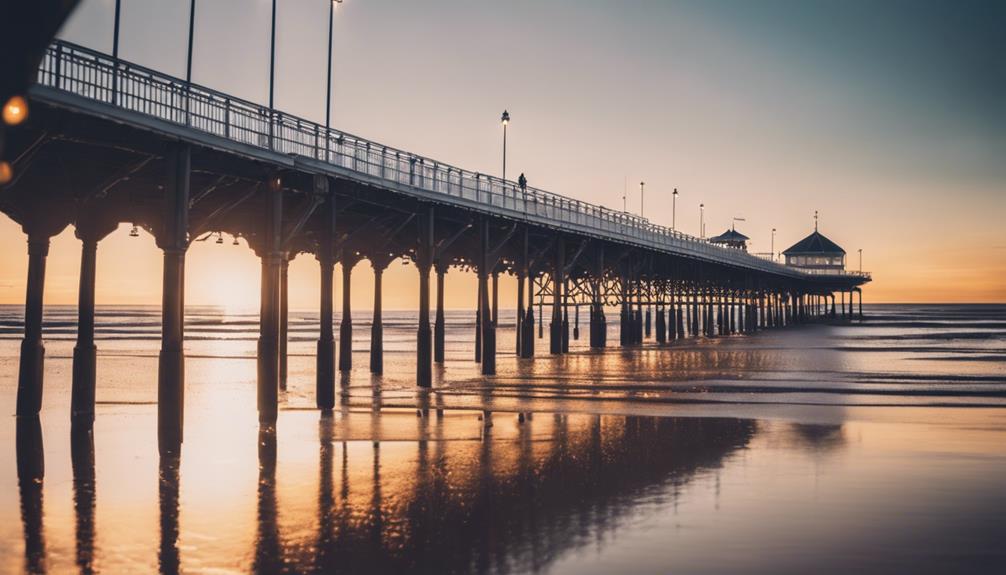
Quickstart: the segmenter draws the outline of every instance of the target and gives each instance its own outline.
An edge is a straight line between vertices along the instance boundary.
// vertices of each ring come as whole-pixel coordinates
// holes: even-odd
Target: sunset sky
[[[1006,3],[997,1],[822,1],[516,0],[505,2],[462,0],[344,0],[335,16],[333,124],[337,128],[473,170],[499,174],[501,159],[500,112],[509,109],[508,175],[526,174],[531,185],[621,210],[623,188],[628,181],[629,211],[639,212],[639,181],[646,181],[645,216],[661,224],[671,224],[671,190],[678,187],[677,224],[685,232],[698,234],[699,204],[704,202],[708,235],[720,234],[737,216],[754,252],[769,252],[771,228],[777,228],[776,252],[812,232],[814,211],[819,210],[821,231],[847,250],[850,269],[858,268],[857,249],[863,249],[863,267],[875,275],[864,291],[865,302],[1006,301]],[[198,0],[193,81],[262,103],[267,102],[270,0]],[[281,110],[323,122],[328,5],[326,0],[279,0],[276,105]],[[121,58],[183,77],[188,0],[123,0]],[[246,246],[200,244],[189,250],[186,303],[256,307],[260,263]],[[161,259],[151,237],[129,238],[126,225],[99,246],[98,303],[160,303]],[[0,215],[0,303],[23,303],[27,260],[24,235],[12,221]],[[80,245],[68,229],[52,243],[46,290],[47,304],[75,303]],[[111,52],[113,0],[84,0],[60,36],[89,47]],[[316,261],[302,255],[291,266],[291,307],[312,309],[318,298]],[[394,264],[385,277],[385,307],[415,307],[416,269]],[[474,281],[454,272],[448,276],[448,307],[473,307]],[[366,262],[356,268],[354,306],[369,308],[371,276]],[[511,280],[503,282],[504,307],[512,307]]]

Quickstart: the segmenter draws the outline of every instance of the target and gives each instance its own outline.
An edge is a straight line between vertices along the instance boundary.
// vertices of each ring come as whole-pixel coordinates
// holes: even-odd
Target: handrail
[[[515,182],[463,169],[373,141],[194,84],[59,39],[48,50],[39,69],[39,84],[240,143],[288,155],[301,156],[429,193],[462,199],[506,216],[582,230],[611,239],[625,241],[661,250],[792,277],[806,277],[798,270],[760,258],[742,250],[714,245],[705,240],[653,223],[643,217],[576,200],[533,187],[520,188]]]

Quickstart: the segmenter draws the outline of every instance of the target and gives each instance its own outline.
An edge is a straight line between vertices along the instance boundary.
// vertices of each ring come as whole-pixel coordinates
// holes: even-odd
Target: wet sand
[[[410,382],[413,324],[406,313],[386,321],[386,376],[367,374],[367,326],[357,326],[355,371],[340,382],[340,403],[331,415],[314,411],[311,315],[293,321],[289,383],[276,432],[260,432],[255,411],[254,324],[208,312],[193,314],[188,330],[185,441],[180,460],[160,460],[156,448],[156,337],[156,317],[145,323],[134,309],[99,317],[98,409],[93,435],[71,433],[69,421],[70,336],[48,331],[45,398],[41,426],[0,426],[8,461],[0,470],[0,572],[346,572],[515,573],[932,572],[994,572],[1006,569],[1006,429],[1003,309],[945,308],[875,308],[873,324],[803,329],[599,354],[585,351],[581,339],[570,356],[518,363],[512,356],[512,334],[501,329],[499,375],[488,383],[476,375],[466,316],[458,314],[448,334],[448,362],[430,393],[418,393]],[[13,414],[18,342],[9,311],[0,321],[0,410]],[[18,482],[17,463],[30,466],[44,464],[44,480]]]

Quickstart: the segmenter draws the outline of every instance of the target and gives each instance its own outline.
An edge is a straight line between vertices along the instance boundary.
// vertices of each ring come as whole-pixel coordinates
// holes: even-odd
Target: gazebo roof
[[[798,242],[783,252],[784,255],[807,254],[846,254],[845,250],[829,239],[815,230],[814,232],[802,240]]]
[[[729,229],[725,232],[717,236],[710,238],[709,241],[713,243],[719,243],[742,242],[749,240],[750,238],[743,234],[733,229]]]

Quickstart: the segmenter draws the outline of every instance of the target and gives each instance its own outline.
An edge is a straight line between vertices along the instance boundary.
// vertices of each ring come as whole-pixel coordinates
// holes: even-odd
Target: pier
[[[828,319],[862,317],[862,285],[871,280],[868,273],[845,271],[844,264],[823,269],[779,262],[678,232],[634,215],[582,202],[512,181],[464,169],[314,123],[73,44],[58,40],[46,50],[35,85],[28,90],[31,120],[5,136],[14,176],[0,190],[0,210],[21,225],[28,239],[29,268],[17,395],[17,417],[34,418],[41,409],[44,353],[42,324],[46,258],[50,239],[72,225],[82,244],[77,345],[73,353],[72,416],[75,427],[94,422],[95,358],[94,327],[95,264],[102,239],[124,221],[150,232],[163,253],[162,333],[158,377],[158,429],[161,454],[179,453],[183,441],[185,256],[190,243],[219,233],[245,239],[261,261],[261,308],[257,374],[259,423],[267,427],[276,424],[280,391],[286,380],[287,265],[297,254],[313,254],[321,269],[320,325],[317,344],[316,404],[322,411],[334,408],[337,372],[352,369],[350,281],[357,263],[368,259],[375,275],[370,370],[379,375],[383,369],[381,276],[389,264],[400,259],[418,267],[415,383],[420,389],[432,386],[432,364],[445,361],[444,284],[451,269],[473,271],[478,279],[476,360],[486,378],[496,374],[498,345],[512,345],[520,361],[529,361],[537,354],[568,354],[570,338],[580,338],[582,314],[591,348],[607,347],[608,311],[617,309],[619,345],[631,348],[649,340],[673,353],[673,342],[687,338],[716,338]],[[509,273],[518,280],[516,341],[498,343],[495,330],[499,317],[498,277]],[[336,263],[341,264],[341,321],[337,338],[333,326]]]

